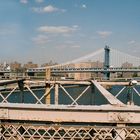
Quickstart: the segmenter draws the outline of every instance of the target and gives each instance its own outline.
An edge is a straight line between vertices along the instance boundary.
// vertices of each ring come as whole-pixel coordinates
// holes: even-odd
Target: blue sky
[[[1,0],[0,3],[0,57],[1,61],[18,61],[24,63],[28,61],[32,61],[40,64],[52,60],[59,63],[68,61],[82,56],[83,55],[93,52],[103,47],[107,44],[111,47],[119,50],[139,57],[140,51],[140,0]]]

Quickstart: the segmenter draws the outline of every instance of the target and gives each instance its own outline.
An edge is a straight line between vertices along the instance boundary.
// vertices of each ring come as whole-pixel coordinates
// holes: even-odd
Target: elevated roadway
[[[140,68],[106,68],[108,69],[100,68],[52,68],[51,71],[53,73],[78,73],[87,72],[85,73],[90,72],[103,72],[101,73],[111,72],[115,73],[116,72],[140,72]],[[28,73],[38,73],[45,72],[46,68],[30,68],[32,69],[28,69],[27,72]]]

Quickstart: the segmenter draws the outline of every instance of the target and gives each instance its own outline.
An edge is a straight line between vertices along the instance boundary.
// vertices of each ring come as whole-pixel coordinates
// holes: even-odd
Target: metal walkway
[[[105,89],[96,81],[43,81],[11,80],[13,81],[1,82],[0,87],[6,84],[10,85],[10,91],[0,90],[0,138],[2,140],[140,140],[140,106],[132,105],[127,105],[120,101]],[[97,93],[93,93],[89,94],[87,91],[91,88],[95,88],[95,87],[99,90],[104,97],[108,100],[109,104],[101,105],[80,105],[80,99],[84,100],[89,96],[93,96],[93,94],[99,94]],[[78,93],[80,94],[74,95],[78,92],[72,93],[65,87],[74,85],[80,85],[85,87]],[[38,85],[44,88],[51,88],[46,92],[44,89],[44,93],[39,93],[33,88]],[[65,96],[64,100],[70,99],[67,105],[60,104],[61,92],[59,91],[63,91],[63,95]],[[19,102],[20,97],[24,98],[24,96],[31,98],[30,102]],[[52,99],[54,99],[53,104],[50,102]],[[17,90],[21,90],[21,93],[17,92]],[[13,102],[11,98],[15,100]],[[34,100],[34,102],[31,101]]]

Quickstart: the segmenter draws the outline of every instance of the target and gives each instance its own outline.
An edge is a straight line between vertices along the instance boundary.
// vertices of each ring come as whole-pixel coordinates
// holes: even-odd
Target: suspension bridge
[[[3,140],[139,140],[140,138],[140,83],[136,81],[124,81],[126,82],[86,80],[82,81],[70,80],[66,80],[59,81],[50,79],[46,72],[46,79],[42,80],[40,79],[36,80],[26,79],[0,80],[0,139]],[[120,64],[129,60],[127,59],[116,64],[113,61],[113,68],[111,67],[112,63],[111,52],[114,52],[107,47],[105,49],[99,50],[91,54],[66,63],[49,67],[49,69],[43,68],[33,69],[29,69],[29,71],[50,71],[57,72],[65,71],[76,72],[89,71],[89,72],[97,70],[104,71],[107,77],[109,76],[109,72],[120,71],[132,71],[136,70],[139,71],[139,68],[129,68],[127,69],[121,68]],[[101,53],[105,55],[102,56],[103,68],[74,68],[68,65],[85,61],[95,55],[94,61],[98,60],[96,55]],[[136,62],[134,64],[132,60],[128,62],[133,64],[133,65],[138,67],[140,63]]]
[[[103,49],[101,49],[87,55],[71,61],[64,63],[52,66],[48,66],[47,68],[50,68],[52,73],[78,73],[87,72],[85,73],[92,72],[96,73],[99,72],[104,73],[106,79],[110,79],[110,73],[119,72],[140,72],[140,58],[118,51],[114,49],[110,49],[109,46],[107,46]],[[29,75],[33,75],[33,73],[40,72],[44,72],[46,71],[46,67],[42,67],[40,68],[31,68],[27,70],[27,72]],[[75,66],[76,63],[82,63],[84,62],[91,63],[91,65],[90,67],[86,67],[82,66],[78,67]],[[99,67],[92,66],[92,62],[100,62],[104,65],[103,66],[99,68]],[[125,63],[131,66],[127,66],[123,67],[123,63],[124,65]]]

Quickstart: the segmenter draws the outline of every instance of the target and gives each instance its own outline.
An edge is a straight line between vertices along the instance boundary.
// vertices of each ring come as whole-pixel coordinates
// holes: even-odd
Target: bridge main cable
[[[74,60],[63,63],[51,66],[44,67],[36,68],[32,68],[35,69],[43,69],[50,68],[50,69],[64,66],[71,64],[73,64],[79,62],[83,62],[81,61],[86,60],[95,56],[103,52],[104,51],[103,47],[102,49],[100,49],[87,55],[83,56],[79,58],[75,59]]]

